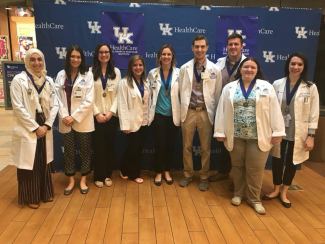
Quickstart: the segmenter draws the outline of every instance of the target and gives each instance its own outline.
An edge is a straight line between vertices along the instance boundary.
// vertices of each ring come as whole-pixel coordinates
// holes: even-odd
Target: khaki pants
[[[198,111],[190,109],[189,108],[186,119],[181,125],[182,130],[183,146],[183,153],[184,175],[186,177],[193,177],[194,172],[193,170],[192,147],[193,143],[193,139],[195,131],[195,128],[197,128],[200,140],[201,150],[202,154],[201,155],[201,163],[202,167],[199,172],[200,176],[200,179],[207,179],[209,175],[208,174],[210,162],[210,152],[212,132],[212,126],[209,120],[208,115],[206,110],[202,111]]]
[[[234,196],[243,197],[246,189],[247,197],[250,204],[260,203],[260,195],[263,179],[264,170],[269,151],[264,152],[259,149],[257,139],[246,139],[234,138],[234,145],[233,149],[230,153],[232,164],[232,173],[234,181],[235,187],[234,192]]]

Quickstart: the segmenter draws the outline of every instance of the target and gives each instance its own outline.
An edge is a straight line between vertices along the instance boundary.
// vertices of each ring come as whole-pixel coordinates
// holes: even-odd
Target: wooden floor
[[[267,213],[263,216],[258,215],[249,207],[245,201],[238,207],[234,207],[230,203],[232,192],[228,191],[230,180],[210,184],[210,189],[203,193],[198,190],[198,177],[186,188],[179,187],[178,182],[182,175],[180,171],[172,172],[176,184],[168,185],[164,183],[159,188],[153,184],[154,173],[143,172],[144,183],[139,185],[134,182],[121,179],[114,171],[112,187],[96,188],[92,182],[92,174],[88,178],[90,189],[87,195],[81,195],[77,187],[69,197],[62,194],[67,182],[67,177],[62,173],[57,173],[52,176],[55,193],[54,201],[50,203],[43,203],[37,211],[17,204],[17,187],[16,168],[9,166],[0,171],[0,243],[60,243],[107,243],[111,244],[120,243],[148,243],[167,244],[171,243],[182,244],[229,243],[233,244],[242,243],[325,243],[325,178],[304,165],[302,170],[298,171],[293,184],[300,186],[304,191],[290,191],[289,196],[293,206],[289,209],[284,208],[277,199],[264,203]],[[0,108],[0,165],[7,163],[10,151],[12,120],[12,113]],[[265,171],[263,185],[263,194],[272,190],[272,175],[270,171]],[[324,172],[325,164],[317,164],[317,170]]]
[[[244,201],[238,208],[229,204],[232,193],[228,191],[229,180],[211,184],[209,190],[203,193],[199,191],[197,186],[198,178],[186,188],[179,187],[177,183],[182,175],[181,171],[173,172],[176,183],[170,186],[164,183],[161,187],[154,186],[152,178],[153,174],[149,172],[143,172],[144,183],[140,185],[134,182],[121,179],[114,171],[113,178],[113,187],[96,188],[91,180],[92,176],[88,178],[90,189],[87,195],[80,194],[79,189],[75,189],[72,195],[68,196],[63,195],[63,190],[67,183],[67,177],[62,173],[53,174],[53,181],[55,192],[54,202],[50,203],[42,203],[39,209],[35,210],[17,204],[17,191],[16,168],[8,166],[0,172],[0,243],[111,243],[157,243],[161,244],[174,243],[184,244],[189,243],[285,243],[325,243],[325,179],[304,165],[301,171],[297,172],[294,183],[302,187],[305,191],[295,192],[291,191],[289,197],[293,206],[289,209],[285,209],[277,199],[264,203],[267,213],[263,216],[257,215]],[[266,170],[263,185],[263,192],[270,192],[272,184],[271,172]]]

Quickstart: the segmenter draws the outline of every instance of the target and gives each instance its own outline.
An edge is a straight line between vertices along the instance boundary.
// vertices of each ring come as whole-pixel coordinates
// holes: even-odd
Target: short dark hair
[[[235,79],[238,79],[242,77],[240,70],[245,62],[250,61],[252,61],[256,63],[258,70],[257,68],[257,72],[255,78],[256,79],[266,80],[265,79],[265,77],[260,67],[259,63],[256,58],[252,57],[248,57],[244,59],[240,64],[238,68],[237,72],[235,76]]]
[[[303,60],[304,68],[300,75],[301,79],[309,86],[310,86],[314,83],[309,82],[308,79],[308,60],[306,56],[303,53],[299,52],[294,52],[296,53],[292,53],[286,61],[284,69],[284,73],[285,77],[288,77],[289,75],[289,65],[293,57],[297,57]]]
[[[140,55],[133,55],[129,60],[128,65],[127,72],[125,76],[125,77],[127,80],[127,84],[131,87],[133,88],[133,74],[132,69],[133,65],[136,61],[141,60],[141,61],[143,65],[143,71],[140,78],[145,84],[146,80],[146,70],[144,58]]]
[[[162,54],[163,49],[168,48],[169,48],[172,54],[172,57],[171,66],[174,67],[176,66],[176,55],[174,50],[172,46],[173,45],[167,44],[163,44],[165,45],[162,45],[158,51],[157,57],[156,60],[156,64],[159,66],[161,66],[161,63],[160,58]]]
[[[208,42],[207,38],[203,35],[201,34],[196,35],[193,39],[192,44],[193,47],[195,42],[196,41],[201,40],[205,40],[207,47],[209,45]]]
[[[107,64],[106,69],[107,69],[106,71],[110,78],[110,79],[114,79],[116,78],[116,74],[114,68],[114,60],[112,51],[108,43],[107,43],[104,42],[100,43],[96,46],[94,56],[92,67],[92,72],[94,77],[94,81],[95,81],[100,77],[101,73],[101,64],[98,58],[99,54],[99,51],[102,46],[107,46],[109,50],[110,58]]]
[[[239,38],[242,46],[243,44],[243,38],[240,34],[236,33],[232,33],[234,34],[229,35],[227,39],[227,44],[228,46],[228,41],[231,39]]]
[[[81,62],[79,66],[79,71],[81,74],[85,74],[89,69],[89,68],[85,61],[85,58],[83,50],[77,45],[71,45],[68,49],[66,55],[66,57],[64,65],[64,69],[67,76],[70,76],[71,74],[71,69],[70,60],[72,51],[76,51],[80,53],[81,58]]]

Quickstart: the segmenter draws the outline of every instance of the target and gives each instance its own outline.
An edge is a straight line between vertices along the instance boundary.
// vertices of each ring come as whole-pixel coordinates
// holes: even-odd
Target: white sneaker
[[[108,187],[112,186],[112,180],[110,178],[106,178],[105,181],[105,185]]]
[[[257,203],[252,205],[256,213],[263,215],[266,213],[265,209],[261,203]]]
[[[104,187],[103,186],[103,182],[100,181],[96,181],[94,182],[95,186],[96,186],[100,188]]]
[[[231,200],[231,204],[235,206],[239,206],[241,204],[242,200],[242,198],[238,196],[234,196]]]

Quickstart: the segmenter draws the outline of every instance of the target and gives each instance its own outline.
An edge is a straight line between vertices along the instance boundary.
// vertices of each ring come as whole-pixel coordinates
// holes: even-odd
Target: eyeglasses
[[[109,51],[99,51],[99,54],[104,55],[104,54],[107,55],[109,54]]]

